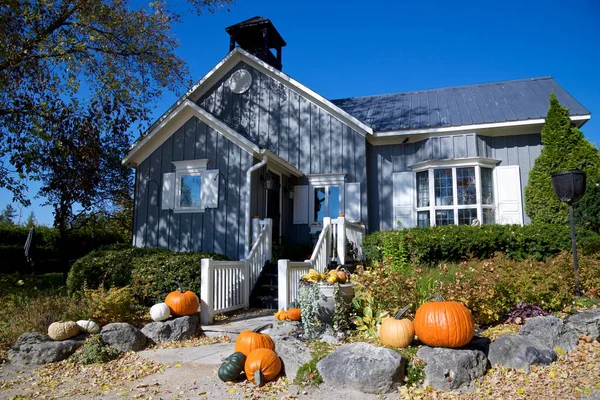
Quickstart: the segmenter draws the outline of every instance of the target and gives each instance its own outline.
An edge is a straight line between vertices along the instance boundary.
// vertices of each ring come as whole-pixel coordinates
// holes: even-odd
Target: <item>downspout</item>
[[[245,231],[246,242],[245,245],[245,254],[244,258],[248,257],[250,251],[251,231],[250,233],[251,225],[251,199],[252,191],[251,185],[252,173],[257,170],[261,168],[267,164],[267,157],[268,156],[264,155],[262,161],[254,165],[247,170],[247,187],[249,191],[247,204],[246,205]]]

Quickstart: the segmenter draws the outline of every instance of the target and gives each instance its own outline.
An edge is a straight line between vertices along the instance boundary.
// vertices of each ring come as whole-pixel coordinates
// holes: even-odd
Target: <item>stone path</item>
[[[202,330],[205,335],[209,337],[219,337],[228,336],[233,342],[242,330],[252,330],[267,324],[273,323],[275,320],[274,315],[270,314],[268,315],[262,315],[249,317],[243,316],[222,322],[218,322],[212,325],[202,326]]]
[[[234,351],[235,343],[221,343],[217,344],[207,345],[197,347],[147,350],[136,353],[140,356],[163,364],[182,363],[191,363],[203,365],[220,365],[227,356],[231,355]]]

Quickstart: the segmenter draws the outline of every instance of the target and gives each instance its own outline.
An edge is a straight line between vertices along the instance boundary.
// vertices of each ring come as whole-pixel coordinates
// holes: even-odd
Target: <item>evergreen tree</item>
[[[35,216],[35,214],[33,211],[28,215],[26,225],[24,225],[28,228],[31,228],[37,226],[38,224],[37,220]]]
[[[15,208],[11,204],[7,204],[5,208],[0,214],[0,223],[14,225],[16,216],[17,216],[17,212]]]
[[[569,110],[560,104],[553,92],[550,98],[550,107],[541,134],[542,148],[540,156],[535,160],[534,166],[529,174],[529,180],[525,192],[525,210],[534,222],[565,224],[569,222],[568,206],[558,200],[554,192],[551,181],[551,174],[573,170],[586,171],[589,180],[599,176],[600,156],[594,145],[584,138],[583,133],[574,125],[569,116]]]
[[[578,225],[600,234],[600,176],[597,177],[591,177],[587,179],[587,186],[585,194],[581,200],[575,204],[574,208],[575,220]]]

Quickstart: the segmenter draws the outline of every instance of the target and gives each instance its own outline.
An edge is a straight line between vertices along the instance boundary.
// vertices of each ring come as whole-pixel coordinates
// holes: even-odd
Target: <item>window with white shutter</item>
[[[204,212],[208,208],[218,208],[219,170],[206,170],[209,160],[204,159],[202,160],[193,160],[172,162],[176,168],[175,172],[163,174],[162,203],[162,209],[171,209],[178,213]]]

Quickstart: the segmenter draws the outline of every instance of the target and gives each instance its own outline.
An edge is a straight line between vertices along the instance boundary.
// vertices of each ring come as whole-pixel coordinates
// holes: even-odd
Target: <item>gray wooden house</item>
[[[345,214],[346,220],[363,222],[368,231],[451,224],[529,223],[523,207],[523,190],[534,161],[541,149],[540,135],[552,90],[571,113],[572,120],[581,127],[591,114],[552,78],[547,77],[336,100],[328,100],[282,72],[282,48],[287,44],[269,20],[257,17],[227,28],[230,38],[230,52],[154,124],[134,145],[124,161],[136,169],[134,239],[135,246],[164,247],[179,251],[197,250],[227,254],[234,259],[243,259],[248,252],[251,235],[251,221],[254,216],[273,219],[273,240],[284,237],[293,243],[305,243],[322,228],[323,218]]]

